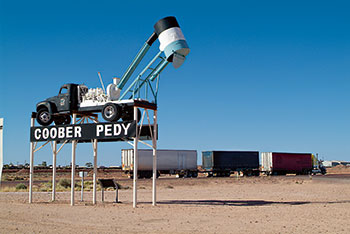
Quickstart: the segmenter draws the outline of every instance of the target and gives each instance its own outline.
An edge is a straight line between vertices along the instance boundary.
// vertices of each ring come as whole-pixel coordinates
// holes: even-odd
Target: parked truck
[[[261,152],[261,172],[268,175],[284,175],[289,173],[294,174],[308,174],[312,173],[313,167],[313,155],[310,153],[292,153],[270,152]]]
[[[259,151],[202,151],[202,168],[209,177],[214,176],[222,177],[224,176],[229,177],[232,173],[237,172],[242,175],[251,176],[251,175],[258,176],[259,174]]]
[[[313,175],[320,174],[325,175],[327,172],[326,168],[323,166],[322,161],[318,159],[318,154],[314,155],[313,153],[312,155],[313,166],[312,173]]]
[[[166,174],[177,175],[177,177],[198,177],[197,160],[197,150],[164,150],[160,149],[162,150],[157,150],[157,177],[161,174]],[[138,149],[138,178],[151,178],[153,169],[153,150],[149,149]],[[133,177],[134,153],[134,149],[122,149],[121,156],[122,166],[122,170],[131,178]]]

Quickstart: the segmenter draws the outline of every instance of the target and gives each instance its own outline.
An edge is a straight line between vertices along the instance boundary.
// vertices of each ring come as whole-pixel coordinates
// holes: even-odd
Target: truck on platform
[[[100,113],[105,121],[109,122],[115,122],[121,119],[125,121],[133,120],[135,116],[139,118],[141,114],[137,108],[138,113],[134,116],[134,111],[136,106],[144,105],[151,106],[153,110],[157,108],[157,97],[159,85],[159,75],[171,62],[175,68],[179,68],[184,62],[190,51],[187,42],[175,17],[171,16],[159,20],[154,26],[154,31],[137,54],[121,78],[113,78],[113,82],[105,88],[100,73],[98,73],[102,88],[89,88],[83,84],[67,83],[61,86],[58,95],[50,97],[37,103],[35,116],[38,123],[43,126],[47,126],[53,123],[56,125],[70,124],[72,115],[91,117],[95,122],[97,117]],[[159,51],[132,81],[129,81],[142,60],[146,55],[150,48],[157,39],[160,42]]]
[[[248,176],[259,176],[259,151],[202,151],[202,168],[209,177],[214,176],[221,177],[225,177],[223,176],[229,177],[232,173],[237,172],[240,174]]]
[[[135,102],[145,102],[142,100],[135,100],[131,99],[121,100],[117,100],[119,94],[116,96],[112,96],[114,90],[119,79],[114,79],[114,84],[107,86],[107,96],[102,88],[88,89],[88,87],[82,84],[72,84],[74,83],[64,84],[60,89],[58,95],[49,98],[43,101],[38,103],[36,108],[37,112],[36,118],[38,123],[43,126],[48,126],[53,122],[57,125],[66,124],[70,124],[71,120],[71,115],[73,112],[82,114],[101,113],[103,118],[107,121],[113,122],[119,120],[120,118],[124,121],[129,121],[134,119],[133,109]],[[142,115],[138,112],[138,116]]]
[[[170,150],[158,149],[157,152],[157,175],[164,174],[176,175],[178,177],[198,177],[197,160],[197,150]],[[138,178],[152,178],[153,162],[153,150],[149,149],[138,149]],[[122,170],[131,178],[133,177],[134,161],[134,149],[122,149],[121,156],[122,166]]]
[[[261,152],[261,172],[267,175],[274,175],[297,174],[308,174],[312,173],[313,167],[313,155],[310,153],[294,153],[272,152]]]

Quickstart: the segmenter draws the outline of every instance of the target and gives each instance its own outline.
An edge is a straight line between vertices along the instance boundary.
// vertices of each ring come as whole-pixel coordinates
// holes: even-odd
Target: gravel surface
[[[266,177],[261,176],[249,178],[209,178],[187,179],[159,179],[157,183],[158,206],[153,207],[151,203],[151,180],[139,180],[138,200],[139,204],[137,209],[132,208],[132,189],[119,190],[119,198],[122,203],[113,203],[115,196],[115,191],[105,191],[105,202],[101,203],[101,193],[97,192],[98,205],[92,205],[92,192],[84,193],[85,202],[80,202],[80,192],[76,192],[76,206],[70,207],[70,192],[58,192],[56,202],[51,202],[51,193],[43,192],[33,194],[33,204],[28,204],[28,193],[10,192],[0,192],[0,233],[134,233],[234,233],[242,232],[247,233],[350,233],[350,176],[341,177],[313,176],[311,180],[308,176],[288,176]],[[132,180],[122,182],[126,186],[132,187]]]

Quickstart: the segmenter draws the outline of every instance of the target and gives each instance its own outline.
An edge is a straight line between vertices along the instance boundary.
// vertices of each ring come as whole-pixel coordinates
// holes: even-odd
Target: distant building
[[[341,161],[334,160],[330,161],[323,161],[322,164],[324,167],[334,167],[339,165],[350,166],[350,162],[348,161]]]

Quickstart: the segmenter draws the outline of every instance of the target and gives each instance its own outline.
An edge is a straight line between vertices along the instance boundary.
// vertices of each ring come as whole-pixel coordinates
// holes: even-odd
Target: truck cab
[[[70,84],[64,84],[60,89],[58,95],[49,98],[41,102],[36,105],[37,114],[36,118],[39,124],[46,126],[50,125],[54,121],[56,125],[65,124],[69,124],[71,120],[70,115],[73,111],[77,110],[78,106],[78,84],[68,83]]]
[[[54,97],[54,99],[57,109],[58,112],[70,112],[77,109],[77,101],[78,97],[77,90],[77,84],[64,84],[60,89],[59,93],[57,97]]]
[[[325,175],[327,172],[326,168],[324,166],[320,165],[321,166],[315,167],[313,168],[312,173],[313,175],[320,174]]]

